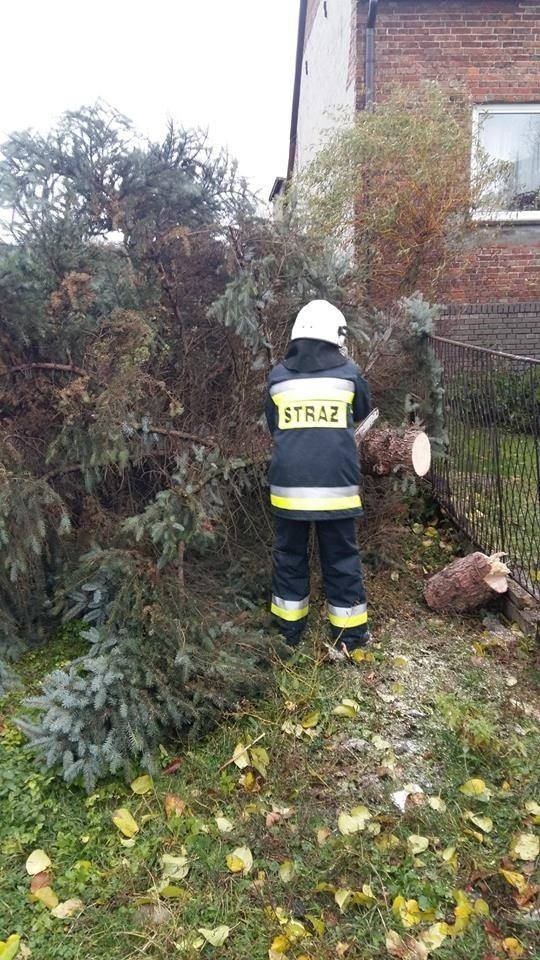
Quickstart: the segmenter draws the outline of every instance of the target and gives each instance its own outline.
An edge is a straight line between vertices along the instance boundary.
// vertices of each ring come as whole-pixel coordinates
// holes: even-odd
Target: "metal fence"
[[[487,552],[505,551],[515,580],[534,597],[540,598],[540,360],[516,356],[433,336],[429,341],[442,367],[446,427],[449,445],[447,458],[434,460],[432,479],[435,495],[457,524],[479,548]]]

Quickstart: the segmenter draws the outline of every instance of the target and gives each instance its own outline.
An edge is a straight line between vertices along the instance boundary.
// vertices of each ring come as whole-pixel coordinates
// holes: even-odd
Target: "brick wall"
[[[376,28],[376,93],[378,98],[384,97],[395,84],[424,79],[463,80],[476,102],[526,102],[540,99],[540,3],[536,0],[397,0],[380,0]],[[360,18],[365,17],[364,3],[359,4]]]
[[[506,304],[501,303],[471,304],[461,304],[448,307],[446,314],[440,319],[438,331],[441,335],[482,346],[530,357],[540,358],[539,318],[540,314],[540,301]]]
[[[475,102],[540,102],[540,1],[531,0],[379,0],[376,29],[375,100],[380,102],[395,86],[431,79],[446,83],[461,81]],[[445,330],[459,334],[459,338],[490,346],[497,340],[499,346],[527,353],[534,338],[540,339],[540,225],[520,229],[518,238],[512,238],[512,228],[484,229],[474,248],[469,249],[450,277],[443,297],[449,305]],[[364,30],[368,3],[362,1],[358,4],[357,103],[361,109],[364,101]],[[522,312],[513,313],[483,310],[491,304],[517,304]],[[514,333],[522,330],[523,340]]]

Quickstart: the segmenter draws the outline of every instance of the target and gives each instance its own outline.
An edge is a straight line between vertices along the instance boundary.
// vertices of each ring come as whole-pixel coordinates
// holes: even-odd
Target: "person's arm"
[[[358,371],[356,379],[355,389],[355,393],[353,401],[353,420],[356,425],[365,419],[371,411],[372,408],[369,388],[366,382]]]
[[[265,404],[265,414],[269,430],[272,436],[277,427],[276,412],[276,408],[274,403],[269,393],[267,393]]]

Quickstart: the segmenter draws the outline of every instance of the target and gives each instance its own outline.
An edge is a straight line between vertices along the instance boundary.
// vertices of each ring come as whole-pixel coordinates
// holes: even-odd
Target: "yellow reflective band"
[[[305,400],[295,397],[287,402],[282,394],[274,399],[279,413],[278,426],[280,430],[307,428],[347,428],[349,404],[343,397],[343,391],[340,396],[334,400],[309,399]]]
[[[352,628],[366,623],[368,619],[368,615],[367,610],[356,615],[350,616],[338,616],[332,613],[328,612],[328,619],[333,626],[340,628]]]
[[[271,608],[271,612],[280,618],[289,621],[297,621],[307,616],[309,610],[309,606],[297,609],[287,609],[279,606],[272,601]]]
[[[368,618],[367,609],[367,604],[365,602],[346,607],[336,606],[328,603],[328,617],[331,623],[334,627],[346,629],[358,626],[366,623]]]
[[[302,511],[324,511],[352,509],[361,507],[361,500],[359,495],[330,497],[287,497],[281,496],[271,493],[271,505],[287,510]]]

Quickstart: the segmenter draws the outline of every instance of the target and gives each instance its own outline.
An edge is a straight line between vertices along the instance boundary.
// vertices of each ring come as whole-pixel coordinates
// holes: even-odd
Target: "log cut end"
[[[505,593],[508,588],[509,569],[501,559],[502,554],[486,555],[480,552],[475,552],[465,557],[457,559],[429,579],[424,587],[424,597],[429,607],[438,612],[463,612],[474,609],[485,603],[495,594]]]
[[[411,454],[412,463],[415,474],[421,477],[425,476],[429,471],[431,464],[431,447],[429,439],[425,432],[419,432],[416,436],[413,442]]]
[[[415,476],[425,476],[431,466],[431,450],[429,438],[426,433],[416,428],[410,428],[403,432],[394,428],[389,427],[373,431],[358,439],[361,460],[365,472],[372,475],[390,475],[399,471]]]

